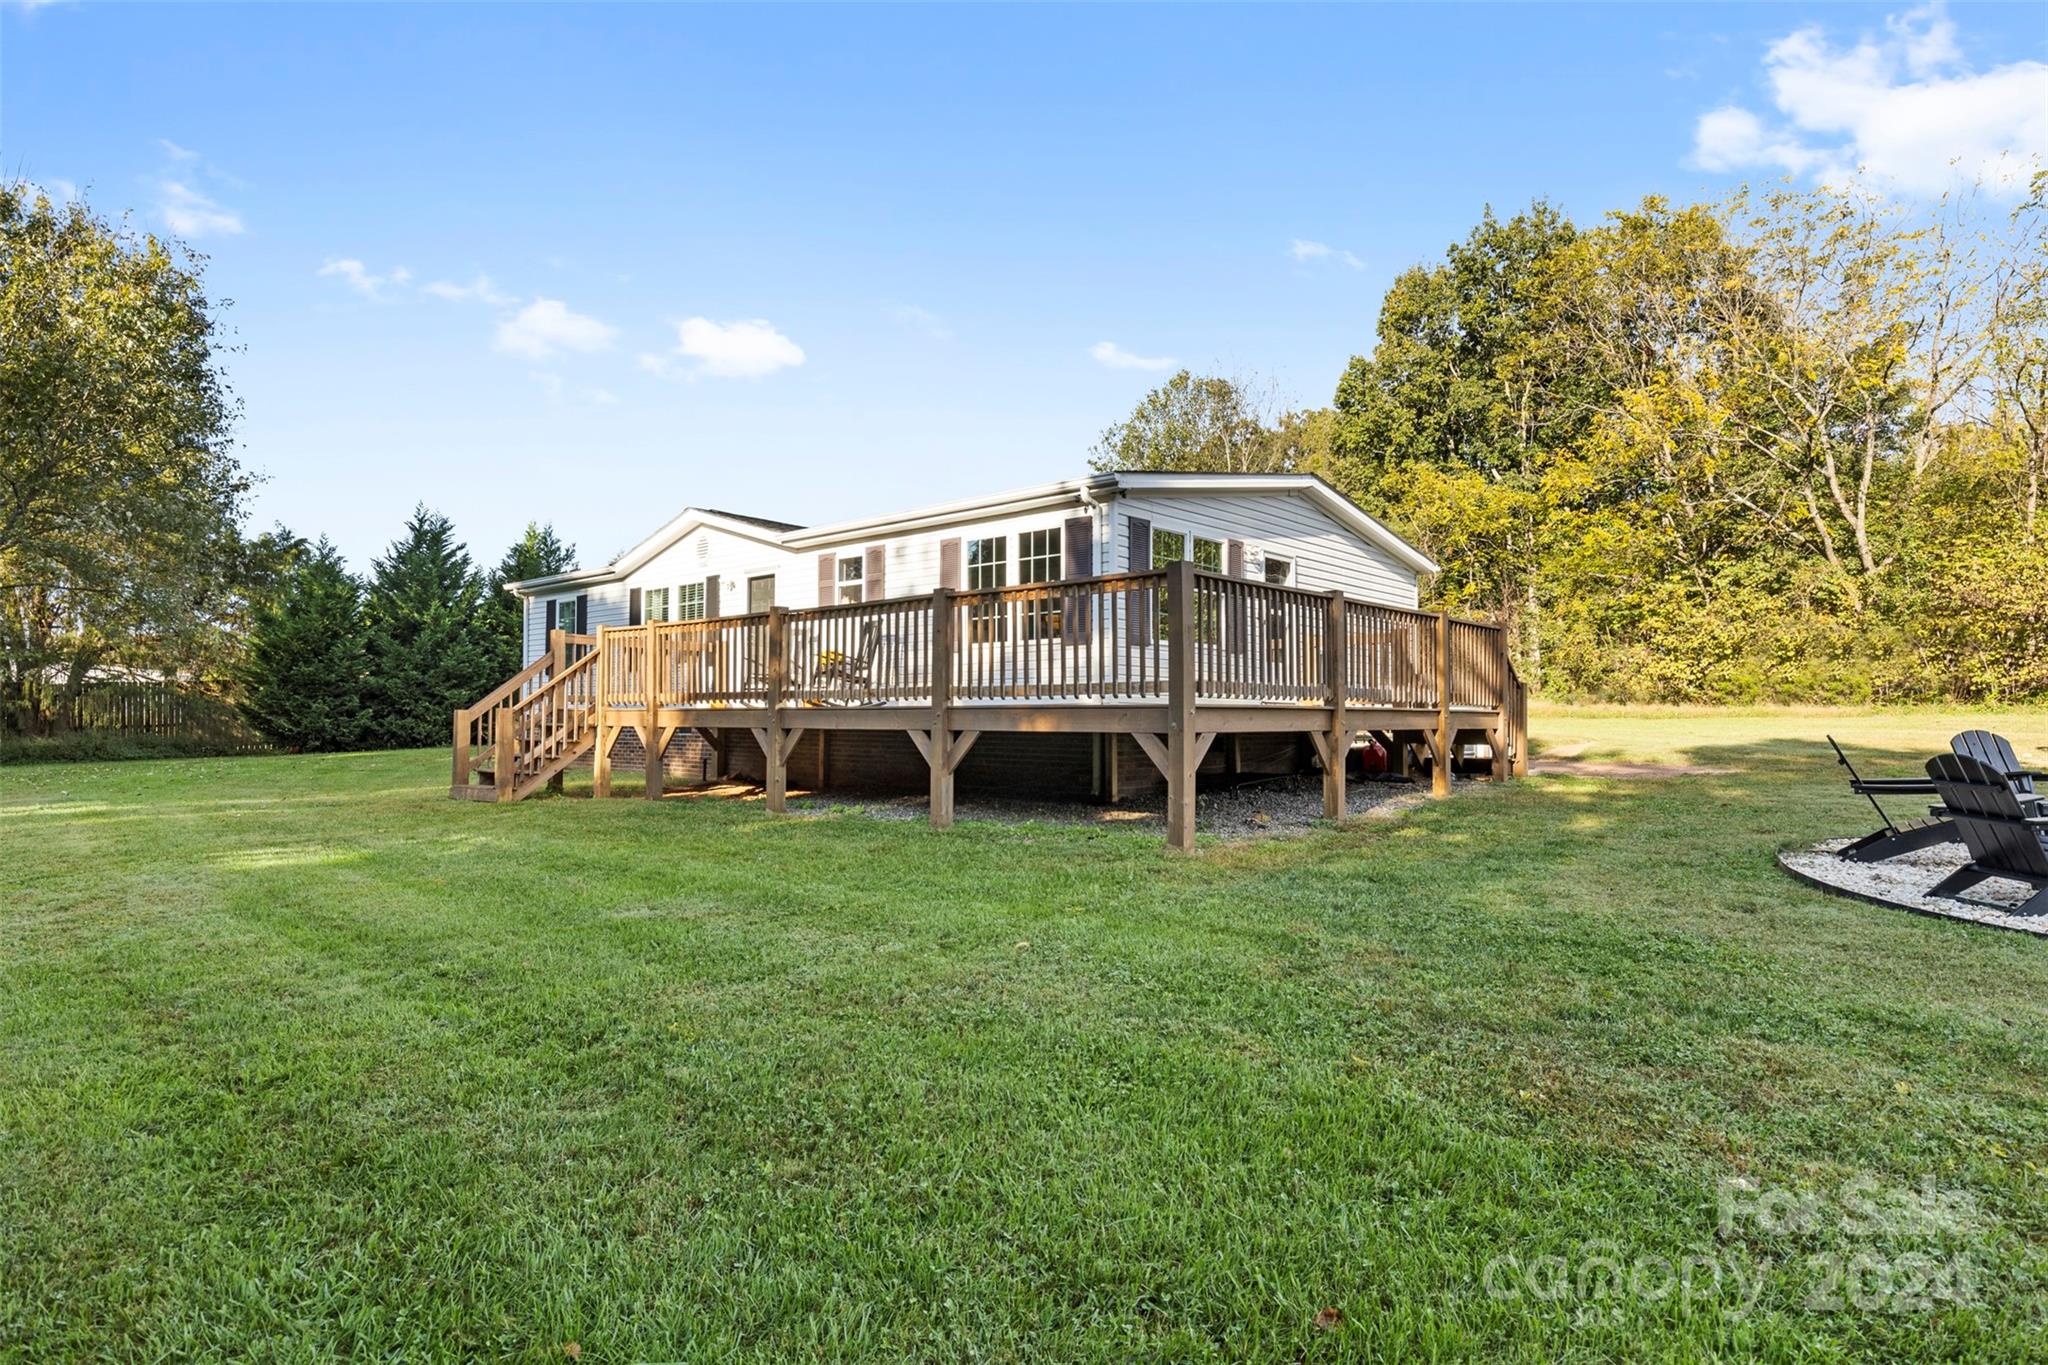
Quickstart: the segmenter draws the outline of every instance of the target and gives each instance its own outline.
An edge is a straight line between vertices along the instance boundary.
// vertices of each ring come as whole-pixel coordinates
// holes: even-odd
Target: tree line
[[[1973,192],[1921,206],[1873,198],[1855,189],[1741,191],[1719,202],[1677,206],[1655,197],[1584,227],[1543,201],[1503,221],[1490,212],[1440,260],[1403,271],[1384,297],[1372,348],[1345,367],[1328,407],[1289,412],[1243,381],[1178,373],[1101,438],[1097,467],[1315,471],[1419,545],[1443,566],[1427,593],[1431,605],[1505,618],[1523,674],[1552,696],[1629,701],[2015,701],[2048,697],[2048,224],[2048,176],[2037,176],[2017,209],[1998,209]]]
[[[311,543],[283,528],[251,535],[244,527],[252,479],[233,456],[230,433],[239,408],[220,376],[225,337],[202,281],[203,260],[153,236],[137,237],[98,218],[81,202],[56,205],[19,183],[0,183],[0,736],[45,737],[94,679],[145,676],[234,700],[265,737],[284,747],[324,750],[445,743],[450,711],[472,702],[520,666],[519,612],[503,583],[571,568],[574,554],[548,527],[533,524],[488,573],[476,568],[447,518],[420,507],[366,577],[353,575],[327,540]]]
[[[365,579],[355,576],[327,540],[303,548],[251,619],[247,648],[232,677],[243,712],[274,744],[305,751],[419,747],[446,743],[451,712],[472,703],[521,667],[522,628],[517,600],[503,590],[506,583],[570,569],[575,553],[547,527],[533,523],[488,574],[477,571],[448,518],[421,506]]]

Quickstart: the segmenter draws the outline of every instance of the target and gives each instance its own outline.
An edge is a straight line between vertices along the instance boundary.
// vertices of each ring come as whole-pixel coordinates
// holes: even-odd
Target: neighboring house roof
[[[1437,564],[1317,476],[1304,474],[1112,472],[919,508],[895,514],[811,527],[691,507],[608,565],[508,583],[507,591],[526,593],[604,582],[627,576],[699,528],[709,526],[793,551],[934,528],[1123,495],[1284,494],[1304,496],[1362,539],[1381,548],[1401,564],[1417,572],[1436,572]]]

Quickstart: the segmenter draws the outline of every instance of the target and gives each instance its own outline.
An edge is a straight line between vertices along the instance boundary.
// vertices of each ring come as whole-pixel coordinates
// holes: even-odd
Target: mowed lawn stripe
[[[947,833],[855,815],[773,820],[748,803],[551,800],[501,810],[445,800],[445,756],[427,753],[9,769],[0,780],[0,840],[21,876],[0,919],[0,1051],[15,1082],[0,1095],[0,1207],[17,1233],[0,1254],[0,1342],[35,1354],[331,1356],[379,1353],[609,1358],[1273,1358],[1969,1355],[2019,1357],[2034,1351],[2048,1129],[2048,944],[1820,897],[1770,866],[1776,846],[1859,828],[1864,819],[1822,762],[1736,716],[1692,745],[1736,773],[1652,780],[1549,777],[1311,836],[1168,855],[1145,829],[963,825]],[[1930,1175],[1974,1200],[1975,1218],[1937,1241],[1983,1268],[1979,1302],[1927,1313],[1813,1311],[1806,1255],[1927,1248],[1923,1240],[1715,1234],[1716,1181],[1731,1174],[1822,1192],[1854,1174],[1902,1185]],[[1555,1299],[1491,1292],[1486,1267],[1502,1253],[1583,1264],[1597,1241],[1627,1256],[1718,1254],[1757,1276],[1757,1299]],[[1626,753],[1628,728],[1597,715],[1572,720]],[[1939,746],[1944,718],[1904,735]]]

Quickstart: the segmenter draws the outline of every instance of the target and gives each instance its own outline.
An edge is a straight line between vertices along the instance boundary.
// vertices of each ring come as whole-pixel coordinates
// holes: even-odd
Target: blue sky
[[[1262,376],[1295,402],[1326,403],[1348,356],[1369,349],[1378,302],[1393,274],[1464,234],[1482,209],[1547,196],[1583,220],[1651,193],[1693,197],[1748,179],[1872,166],[1902,193],[1924,192],[1955,155],[1985,165],[2048,141],[2048,7],[1905,7],[829,8],[58,5],[0,8],[0,168],[153,230],[173,228],[208,256],[211,291],[231,300],[242,458],[265,476],[254,517],[331,537],[363,568],[419,500],[450,513],[480,559],[492,561],[528,518],[552,520],[590,563],[609,557],[689,503],[816,523],[1081,473],[1090,443],[1174,363]]]

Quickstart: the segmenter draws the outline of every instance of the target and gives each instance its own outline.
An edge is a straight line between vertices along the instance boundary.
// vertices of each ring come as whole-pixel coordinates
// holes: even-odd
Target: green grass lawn
[[[0,768],[0,1356],[49,1359],[480,1357],[647,1359],[1199,1360],[2042,1357],[2048,1231],[2048,941],[1823,897],[1773,867],[1775,848],[1868,827],[1818,737],[1829,729],[1879,770],[1902,771],[1960,724],[1933,713],[1541,711],[1538,744],[1733,770],[1657,781],[1545,776],[1308,837],[1167,853],[1154,830],[964,824],[946,833],[848,814],[776,819],[745,802],[544,799],[506,808],[447,801],[443,753]],[[1993,719],[2039,757],[2048,715]],[[1727,1178],[1756,1181],[1771,1223],[1747,1195],[1721,1228]]]

